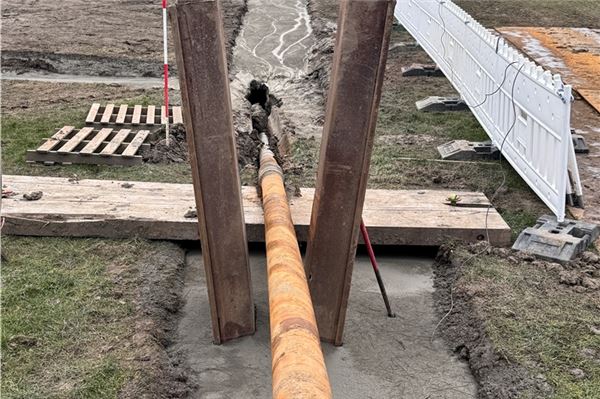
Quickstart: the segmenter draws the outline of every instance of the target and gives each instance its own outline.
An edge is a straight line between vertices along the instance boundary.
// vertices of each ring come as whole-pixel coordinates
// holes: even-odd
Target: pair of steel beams
[[[368,174],[395,2],[391,0],[340,0],[333,68],[320,156],[316,192],[313,207],[305,265],[321,338],[336,345],[342,345],[343,330]],[[212,318],[214,342],[219,343],[253,333],[256,328],[235,141],[221,12],[218,0],[180,0],[169,11],[174,34],[182,99],[199,221],[199,226]]]

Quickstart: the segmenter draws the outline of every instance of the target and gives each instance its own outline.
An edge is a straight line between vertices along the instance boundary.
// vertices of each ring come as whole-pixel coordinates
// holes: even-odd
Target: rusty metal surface
[[[266,136],[262,133],[264,145],[260,153],[260,162],[259,179],[262,192],[262,201],[264,209],[269,305],[269,317],[272,359],[272,391],[274,399],[297,398],[327,399],[332,397],[331,388],[320,343],[318,330],[309,289],[295,232],[281,170],[268,146]]]
[[[600,113],[600,29],[578,28],[565,28],[553,27],[549,28],[535,27],[503,27],[497,29],[507,40],[527,54],[537,62],[551,70],[562,75],[567,83],[572,84],[582,97]]]
[[[221,12],[219,2],[215,0],[193,1],[187,0],[170,7],[170,17],[173,29],[182,99],[202,247],[212,319],[214,341],[218,343],[253,333],[255,329],[255,322],[244,219],[236,150]]]
[[[342,0],[339,9],[337,37],[334,53],[333,68],[320,153],[319,167],[311,220],[306,258],[306,268],[320,333],[322,340],[341,346],[351,279],[371,155],[381,89],[386,62],[389,39],[395,1],[385,0],[360,1],[356,0]]]

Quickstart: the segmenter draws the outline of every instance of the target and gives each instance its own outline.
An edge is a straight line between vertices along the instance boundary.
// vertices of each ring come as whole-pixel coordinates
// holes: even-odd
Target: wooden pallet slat
[[[134,108],[132,117],[131,124],[140,124],[142,111],[142,106],[140,105],[135,105]]]
[[[105,124],[110,123],[111,118],[114,110],[115,105],[113,104],[107,104],[103,113],[102,116],[100,123]]]
[[[183,121],[182,108],[178,106],[174,107],[173,107],[172,111],[173,115],[173,124],[183,124]]]
[[[76,134],[66,143],[57,150],[58,153],[62,154],[71,152],[86,138],[93,132],[93,127],[84,127]]]
[[[117,106],[114,104],[108,104],[103,109],[100,103],[93,103],[86,118],[86,124],[89,125],[103,124],[130,125],[134,126],[139,125],[152,125],[164,124],[168,121],[173,124],[183,124],[183,115],[181,106],[173,106],[169,108],[169,115],[167,115],[166,108],[162,105],[159,110],[156,105],[150,105],[146,107],[139,104],[131,106],[124,104]]]
[[[86,118],[86,123],[93,123],[96,119],[100,106],[100,104],[98,103],[93,103],[88,114]]]
[[[147,130],[142,130],[137,133],[133,139],[126,148],[121,155],[125,157],[131,157],[135,155],[140,147],[144,142],[150,132]]]
[[[161,106],[161,124],[164,125],[167,123],[168,119],[167,112],[166,113],[166,108],[165,106]]]
[[[155,123],[155,117],[156,107],[153,105],[151,105],[147,107],[146,122],[146,124],[150,125],[154,125]]]
[[[62,139],[66,138],[75,128],[74,126],[65,126],[56,133],[48,140],[35,150],[40,153],[45,153],[51,150],[60,143]]]
[[[27,162],[33,162],[44,163],[45,165],[62,164],[85,164],[100,165],[123,166],[129,166],[138,165],[143,163],[142,157],[138,155],[131,157],[123,157],[119,155],[103,155],[95,153],[84,156],[79,153],[68,153],[60,154],[55,151],[51,151],[45,154],[38,153],[34,151],[27,151]]]
[[[126,117],[128,108],[128,105],[126,104],[122,104],[119,109],[116,120],[116,124],[124,124],[125,122]]]
[[[129,134],[131,130],[129,129],[121,129],[112,139],[108,145],[100,152],[100,155],[114,155],[114,153],[119,147],[124,140]]]
[[[96,135],[80,152],[82,154],[92,154],[102,143],[110,134],[114,130],[110,128],[102,128]]]

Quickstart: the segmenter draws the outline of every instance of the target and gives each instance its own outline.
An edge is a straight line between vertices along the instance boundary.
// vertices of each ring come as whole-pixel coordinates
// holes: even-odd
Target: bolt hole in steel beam
[[[338,25],[332,73],[321,146],[317,181],[310,225],[305,266],[310,279],[310,287],[320,334],[323,341],[341,345],[352,274],[376,124],[377,114],[386,62],[395,1],[387,0],[341,0],[339,6]]]
[[[197,210],[212,321],[214,343],[220,343],[255,332],[255,318],[248,259],[248,254],[233,122],[220,2],[216,0],[193,1],[179,0],[169,11],[174,36],[183,108]]]

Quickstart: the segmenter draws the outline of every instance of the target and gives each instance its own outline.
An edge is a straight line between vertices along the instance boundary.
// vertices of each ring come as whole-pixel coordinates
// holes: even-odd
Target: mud
[[[174,398],[185,397],[191,389],[185,374],[176,367],[178,359],[171,357],[168,353],[176,327],[177,314],[182,304],[183,275],[185,250],[173,243],[157,242],[153,246],[151,251],[133,267],[124,268],[114,264],[109,271],[117,286],[122,287],[125,295],[130,296],[129,292],[134,291],[134,320],[136,333],[124,345],[128,346],[127,350],[130,354],[128,366],[134,370],[132,376],[127,382],[120,393],[120,398]]]
[[[544,379],[533,376],[521,365],[508,359],[496,350],[486,331],[486,321],[477,307],[475,298],[464,285],[458,284],[464,272],[464,258],[460,259],[453,254],[454,246],[448,245],[440,248],[434,268],[434,280],[436,308],[441,321],[437,332],[447,341],[453,351],[468,363],[472,373],[478,384],[478,397],[482,399],[513,399],[526,392],[534,397],[551,397],[552,389]],[[580,293],[592,293],[600,290],[600,257],[592,252],[586,252],[578,259],[566,265],[541,260],[531,255],[516,252],[509,249],[488,247],[484,242],[469,247],[470,256],[494,255],[508,260],[517,267],[523,261],[547,271],[550,276],[554,276],[559,284]]]
[[[59,2],[52,0],[37,0],[33,1],[7,0],[2,3],[2,71],[26,72],[31,71],[46,71],[65,74],[77,74],[107,76],[135,76],[158,77],[162,76],[162,18],[161,3],[152,0],[95,2],[83,0],[71,0],[67,2]],[[231,62],[232,51],[246,8],[246,0],[221,0],[228,58]],[[169,56],[175,73],[173,42],[170,36]]]
[[[476,308],[467,294],[454,288],[462,270],[460,262],[452,258],[452,247],[441,247],[434,268],[434,284],[435,290],[434,297],[439,318],[443,318],[450,309],[452,310],[439,326],[439,334],[445,338],[453,352],[469,364],[470,369],[478,384],[478,399],[510,399],[517,398],[519,393],[535,387],[535,380],[530,377],[525,369],[509,362],[494,350],[493,346],[485,331],[485,321],[477,312]],[[538,392],[541,396],[542,392],[541,388]]]
[[[188,149],[186,139],[186,133],[184,125],[175,125],[170,127],[169,132],[169,144],[167,145],[165,134],[165,129],[163,126],[159,132],[154,134],[155,138],[150,143],[150,148],[146,150],[141,150],[141,155],[144,161],[150,163],[179,163],[188,162]]]

